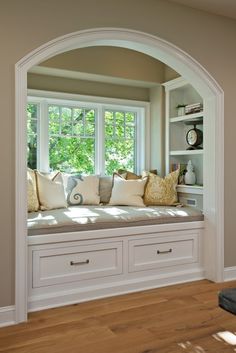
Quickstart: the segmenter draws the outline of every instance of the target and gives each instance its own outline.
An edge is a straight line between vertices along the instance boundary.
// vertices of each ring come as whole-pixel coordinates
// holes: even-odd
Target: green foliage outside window
[[[135,114],[131,112],[117,111],[106,111],[105,114],[105,171],[107,175],[111,175],[115,170],[122,169],[126,169],[130,171],[134,171],[135,165],[135,127],[136,119]]]
[[[95,174],[95,141],[96,111],[93,109],[77,108],[55,105],[48,106],[49,146],[49,166],[51,170],[59,170],[70,173],[78,173]],[[104,118],[104,143],[105,173],[111,176],[116,169],[127,169],[131,171],[135,171],[135,155],[136,133],[136,115],[132,112],[106,110]],[[28,166],[33,169],[37,169],[37,121],[39,114],[39,105],[30,103],[27,107],[28,157]]]
[[[27,109],[27,151],[28,163],[28,167],[32,169],[36,169],[37,167],[37,124],[38,112],[38,108],[37,104],[28,104]]]
[[[50,169],[55,170],[60,170],[66,172],[77,172],[89,174],[93,174],[95,171],[95,111],[92,109],[75,108],[55,106],[49,106],[49,159]]]

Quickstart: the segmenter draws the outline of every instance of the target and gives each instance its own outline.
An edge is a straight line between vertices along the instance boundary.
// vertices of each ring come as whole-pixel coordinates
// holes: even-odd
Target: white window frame
[[[135,172],[140,173],[144,170],[150,170],[150,105],[148,102],[111,98],[98,97],[64,93],[29,89],[28,92],[28,103],[34,103],[39,105],[39,115],[37,139],[38,147],[37,164],[37,168],[44,172],[49,172],[49,157],[48,148],[49,144],[48,123],[48,105],[63,105],[73,107],[93,108],[96,112],[95,133],[95,174],[105,175],[104,130],[104,114],[105,110],[121,110],[135,112],[137,121],[136,140],[136,148],[135,152],[136,158],[136,165]]]

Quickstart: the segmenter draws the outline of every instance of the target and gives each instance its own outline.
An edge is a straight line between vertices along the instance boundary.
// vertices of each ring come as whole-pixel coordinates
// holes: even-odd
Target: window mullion
[[[37,168],[41,171],[44,172],[48,172],[49,170],[49,132],[48,111],[48,105],[46,100],[43,100],[40,104],[40,109],[39,130],[39,155]]]
[[[95,145],[95,172],[98,174],[105,174],[105,157],[104,152],[105,154],[105,148],[104,143],[105,145],[104,134],[104,110],[102,106],[98,106],[97,112],[96,123]]]

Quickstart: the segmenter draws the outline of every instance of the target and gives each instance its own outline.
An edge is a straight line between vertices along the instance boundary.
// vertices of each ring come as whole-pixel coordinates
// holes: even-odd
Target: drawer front
[[[157,238],[148,238],[140,240],[131,240],[129,243],[129,272],[132,272],[146,270],[155,269],[164,267],[190,263],[197,262],[198,258],[198,239],[197,235],[193,234],[177,240],[176,238],[165,240],[161,240]]]
[[[122,242],[113,242],[111,243],[97,244],[82,246],[77,246],[62,248],[43,250],[33,250],[33,288],[39,287],[65,283],[96,278],[113,275],[122,274]]]

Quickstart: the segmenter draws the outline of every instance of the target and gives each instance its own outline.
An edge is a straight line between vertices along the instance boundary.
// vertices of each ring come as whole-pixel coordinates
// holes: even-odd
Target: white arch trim
[[[223,107],[224,97],[222,89],[210,74],[192,57],[174,45],[153,35],[128,29],[114,28],[98,28],[71,33],[58,38],[43,45],[31,52],[19,61],[15,67],[16,85],[15,120],[16,134],[16,146],[15,155],[16,161],[15,184],[16,188],[15,203],[16,216],[15,221],[16,249],[15,296],[16,322],[27,321],[27,261],[27,236],[26,221],[27,217],[26,180],[26,120],[27,84],[27,71],[33,66],[53,56],[69,50],[90,46],[107,45],[123,47],[139,51],[162,61],[178,72],[192,84],[204,98],[204,107],[207,117],[204,123],[205,135],[209,137],[204,141],[204,210],[206,221],[206,231],[204,237],[205,261],[206,278],[215,281],[223,281],[224,257],[224,174],[224,111]]]

